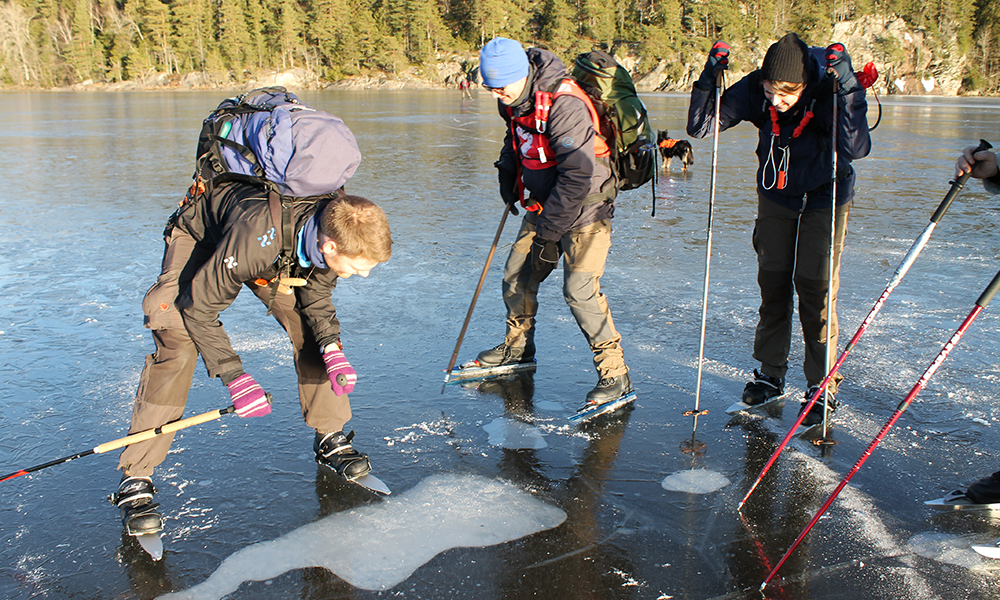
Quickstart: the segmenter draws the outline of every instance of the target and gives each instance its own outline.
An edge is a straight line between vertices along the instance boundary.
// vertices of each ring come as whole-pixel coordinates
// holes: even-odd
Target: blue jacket
[[[757,69],[722,93],[720,111],[721,132],[746,120],[759,128],[757,188],[761,195],[787,208],[794,210],[825,208],[830,207],[832,161],[831,140],[835,78],[820,66],[823,49],[813,48],[810,54],[810,77],[799,101],[785,113],[777,113],[781,140],[775,139],[772,147],[772,124],[769,103],[764,95],[761,72]],[[855,174],[850,161],[868,156],[871,146],[867,118],[867,104],[865,90],[860,88],[844,96],[836,95],[838,119],[837,146],[837,204],[841,205],[853,199]],[[715,89],[703,90],[696,85],[691,92],[687,129],[689,135],[702,139],[714,131]],[[775,177],[774,166],[781,163],[783,145],[788,147],[788,167],[786,188],[779,190],[772,184]],[[809,107],[815,115],[797,138],[791,139]],[[802,205],[807,194],[807,207]]]

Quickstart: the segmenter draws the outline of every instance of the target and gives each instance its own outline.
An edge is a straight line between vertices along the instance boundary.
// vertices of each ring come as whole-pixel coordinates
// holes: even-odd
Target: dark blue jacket
[[[554,98],[549,115],[546,132],[542,134],[526,128],[521,131],[522,135],[544,135],[549,138],[557,166],[539,170],[521,169],[524,186],[531,196],[541,202],[543,209],[537,220],[536,233],[543,239],[557,240],[564,234],[602,220],[612,218],[616,193],[614,177],[608,162],[595,158],[594,143],[595,132],[589,110],[583,101],[567,94]],[[511,107],[516,117],[534,113],[535,91],[551,91],[568,75],[564,65],[557,56],[546,50],[532,48],[526,51],[531,67],[528,85],[530,91],[521,104]],[[499,111],[508,126],[498,165],[511,172],[517,172],[517,163],[521,160],[511,129],[508,107],[498,100]]]
[[[806,209],[830,208],[832,162],[831,139],[835,78],[820,66],[823,49],[813,48],[810,54],[810,80],[797,103],[785,113],[777,113],[781,135],[771,148],[772,124],[769,103],[764,95],[761,72],[757,69],[722,93],[720,111],[721,132],[746,120],[759,128],[757,186],[758,192],[765,197],[792,210],[803,210],[803,198],[808,195]],[[867,103],[864,88],[843,96],[836,95],[839,126],[837,136],[837,204],[841,205],[853,199],[855,174],[850,161],[868,156],[871,146],[867,118]],[[696,86],[692,89],[687,128],[688,135],[702,138],[714,132],[715,89],[703,90]],[[780,164],[782,153],[779,147],[788,145],[789,164],[786,188],[764,189],[765,165],[768,165],[767,184],[773,182],[774,174],[768,162],[769,152],[774,165]],[[811,106],[814,115],[798,138],[792,139],[793,132]]]

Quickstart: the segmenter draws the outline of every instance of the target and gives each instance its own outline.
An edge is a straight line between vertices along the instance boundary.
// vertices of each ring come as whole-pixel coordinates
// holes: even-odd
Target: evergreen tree
[[[576,39],[577,28],[574,8],[565,0],[545,0],[540,19],[540,36],[551,49],[565,49],[570,47]]]
[[[582,19],[584,26],[583,34],[596,42],[603,42],[609,46],[613,45],[617,33],[616,22],[615,6],[605,0],[583,0],[582,7]]]
[[[252,46],[252,41],[246,18],[246,0],[219,0],[218,22],[219,36],[222,57],[227,68],[241,73],[248,65],[247,57],[248,51]]]
[[[303,35],[305,16],[297,0],[279,0],[279,15],[278,38],[281,50],[281,68],[295,68],[297,58],[304,55],[304,44]]]
[[[71,21],[71,38],[65,48],[65,57],[75,72],[75,81],[81,81],[93,79],[102,80],[103,76],[101,66],[102,58],[98,49],[94,32],[94,20],[90,0],[74,0]]]
[[[211,13],[205,0],[176,0],[171,7],[170,31],[169,35],[170,43],[174,50],[179,69],[189,71],[204,70],[206,66],[208,47],[211,42],[211,31],[209,25],[211,21]]]

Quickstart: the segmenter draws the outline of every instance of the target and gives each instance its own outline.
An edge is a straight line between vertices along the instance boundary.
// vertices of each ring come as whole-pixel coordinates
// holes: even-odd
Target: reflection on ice
[[[677,472],[666,477],[661,483],[662,487],[666,490],[700,494],[707,494],[720,489],[730,484],[730,480],[720,473],[706,469],[692,469]]]
[[[521,421],[504,418],[498,418],[482,427],[489,435],[489,444],[499,446],[509,449],[539,449],[544,448],[548,445],[539,429]]]
[[[265,581],[290,570],[319,566],[326,568],[354,586],[374,590],[391,588],[409,577],[415,570],[441,552],[454,547],[481,547],[506,542],[560,525],[567,516],[562,510],[544,503],[509,483],[466,475],[437,475],[428,478],[399,497],[335,514],[295,530],[275,540],[252,545],[229,556],[208,580],[183,592],[165,595],[164,599],[216,600],[233,592],[245,581]]]
[[[908,546],[915,554],[941,562],[968,568],[972,568],[981,565],[984,561],[970,547],[970,542],[960,536],[940,533],[923,532],[911,537],[908,541]]]

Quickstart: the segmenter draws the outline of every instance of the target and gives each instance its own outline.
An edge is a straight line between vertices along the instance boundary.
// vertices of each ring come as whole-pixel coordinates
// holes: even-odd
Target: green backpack
[[[575,61],[572,76],[592,99],[602,121],[607,122],[609,131],[601,131],[612,150],[620,190],[628,190],[640,187],[653,178],[656,167],[655,156],[655,144],[646,108],[638,97],[631,75],[607,53],[597,49],[578,56]]]

